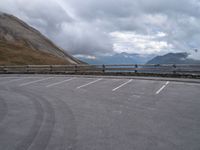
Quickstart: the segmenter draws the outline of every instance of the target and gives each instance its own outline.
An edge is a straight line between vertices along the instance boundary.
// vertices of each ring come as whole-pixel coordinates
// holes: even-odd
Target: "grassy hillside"
[[[63,59],[48,53],[37,51],[36,51],[24,46],[15,44],[11,44],[7,42],[0,40],[0,65],[59,65],[70,64],[67,60]]]
[[[12,15],[1,13],[0,16],[0,39],[1,43],[0,48],[0,63],[3,64],[58,64],[82,64],[82,62],[70,55],[62,49],[57,46],[50,40],[45,36],[37,30],[18,18]],[[6,43],[2,42],[4,41],[8,43]]]

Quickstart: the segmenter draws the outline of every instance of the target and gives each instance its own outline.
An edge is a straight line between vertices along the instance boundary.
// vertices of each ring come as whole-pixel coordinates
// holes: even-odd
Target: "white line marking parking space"
[[[95,83],[103,79],[101,78],[99,79],[98,79],[94,81],[88,83],[80,86],[76,88],[78,89],[82,88]]]
[[[17,78],[19,79],[14,79],[1,83],[0,84],[6,84],[19,81],[23,79],[24,78]]]
[[[56,86],[63,83],[70,81],[74,79],[76,79],[74,78],[76,77],[72,78],[62,81],[51,84],[50,84],[45,87],[49,88],[48,87]]]
[[[54,78],[55,77],[48,77],[50,78],[45,78],[38,80],[33,81],[25,83],[19,85],[20,87],[28,85],[39,82],[47,80]]]
[[[18,77],[0,77],[0,81],[4,80],[5,79],[16,79]]]
[[[117,87],[112,90],[113,92],[126,85],[129,83],[130,83],[134,80],[132,79],[130,79],[130,80],[124,83]]]
[[[31,76],[14,76],[12,77],[0,77],[0,79],[6,79],[19,78],[41,78],[42,76],[41,77]]]
[[[164,91],[164,88],[171,82],[167,81],[155,94],[158,95],[163,89]]]
[[[200,86],[200,83],[188,83],[184,82],[186,83],[182,82],[171,82],[171,84],[179,85],[192,86]]]

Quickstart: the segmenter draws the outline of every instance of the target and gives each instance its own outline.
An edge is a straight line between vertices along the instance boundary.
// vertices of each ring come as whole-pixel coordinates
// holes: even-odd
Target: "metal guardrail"
[[[50,74],[54,74],[58,73],[63,74],[128,74],[154,74],[159,75],[157,74],[166,75],[187,75],[200,76],[200,65],[194,65],[196,64],[189,65],[183,64],[179,65],[173,64],[175,65],[169,64],[126,64],[120,64],[118,65],[30,65],[10,66],[0,66],[0,73],[4,74],[13,73],[29,73],[40,74],[38,73],[44,74],[42,73]]]

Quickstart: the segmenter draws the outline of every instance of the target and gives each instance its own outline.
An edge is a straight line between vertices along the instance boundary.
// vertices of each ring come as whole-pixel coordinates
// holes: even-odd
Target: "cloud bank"
[[[111,54],[117,52],[121,52],[145,54],[163,54],[169,52],[186,52],[191,53],[191,57],[198,59],[200,59],[200,53],[194,49],[200,49],[200,27],[200,0],[133,0],[83,0],[41,0],[28,1],[26,0],[2,0],[0,3],[0,11],[12,14],[24,20],[35,27],[61,47],[72,54],[77,55],[93,56]]]

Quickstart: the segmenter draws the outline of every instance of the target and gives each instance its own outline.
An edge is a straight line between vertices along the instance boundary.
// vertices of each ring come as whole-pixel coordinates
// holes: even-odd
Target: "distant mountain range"
[[[200,60],[195,60],[188,57],[190,55],[187,53],[168,53],[168,54],[161,56],[157,56],[152,59],[151,60],[146,63],[148,64],[200,64]]]
[[[66,53],[62,49],[58,47],[51,41],[48,38],[41,34],[41,33],[24,22],[16,17],[15,16],[3,13],[0,13],[0,65],[5,65],[3,64],[11,65],[22,64],[27,64],[31,65],[36,64],[71,64],[82,64],[82,62]]]
[[[147,61],[151,59],[156,55],[145,55],[133,54],[129,54],[124,52],[122,53],[117,53],[112,55],[106,56],[98,56],[94,59],[93,57],[92,59],[79,56],[77,56],[77,58],[83,61],[88,63],[89,64],[143,64],[149,62]]]
[[[68,54],[43,35],[38,31],[19,19],[14,16],[3,13],[0,13],[0,65],[25,65],[27,64],[32,65],[36,64],[40,65],[45,64],[49,64],[53,65],[58,64],[84,64],[83,62],[90,64],[150,64],[200,64],[200,60],[195,60],[188,57],[190,55],[187,53],[169,53],[165,55],[161,56],[149,55],[129,54],[124,52],[122,53],[116,53],[112,55],[106,56],[98,56],[92,59],[79,56],[76,58]]]
[[[182,53],[169,53],[162,56],[148,55],[130,54],[124,52],[122,53],[117,53],[113,55],[107,56],[100,56],[95,58],[89,59],[91,58],[77,57],[78,58],[83,61],[88,63],[89,64],[200,64],[200,60],[197,60],[189,58],[189,54],[184,52]]]

